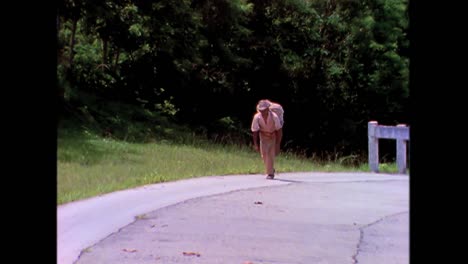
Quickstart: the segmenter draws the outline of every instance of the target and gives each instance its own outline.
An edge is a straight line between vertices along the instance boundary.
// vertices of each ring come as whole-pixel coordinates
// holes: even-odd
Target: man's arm
[[[282,138],[283,133],[282,132],[282,128],[279,129],[275,131],[276,135],[276,144],[275,155],[278,155],[280,152],[280,146]]]
[[[254,147],[257,152],[259,151],[258,139],[259,137],[259,131],[255,131],[257,132],[252,132]]]

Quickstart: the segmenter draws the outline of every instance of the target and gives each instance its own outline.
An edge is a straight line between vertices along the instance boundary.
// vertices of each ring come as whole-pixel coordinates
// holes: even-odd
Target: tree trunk
[[[57,49],[57,65],[61,63],[62,59],[62,48],[59,44],[60,26],[60,17],[61,16],[57,15],[56,27],[56,36],[58,48]]]
[[[57,11],[56,24],[56,30],[57,34],[59,33],[60,29],[60,16]]]
[[[117,53],[115,57],[114,68],[114,72],[117,68],[118,62],[120,54],[120,48],[117,48]]]
[[[69,63],[69,67],[72,68],[73,68],[74,49],[75,41],[76,32],[77,26],[78,18],[74,18],[72,25],[72,33],[70,41],[70,48]]]
[[[103,44],[103,48],[102,61],[103,66],[106,66],[107,64],[107,57],[108,43],[107,39],[102,39]]]

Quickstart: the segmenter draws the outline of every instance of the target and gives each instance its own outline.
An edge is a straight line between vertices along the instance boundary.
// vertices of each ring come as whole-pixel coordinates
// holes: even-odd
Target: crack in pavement
[[[76,215],[82,218],[87,223],[88,218],[82,216],[82,210],[77,210],[83,207],[91,215],[92,219],[98,219],[98,226],[102,229],[109,230],[107,234],[97,229],[94,221],[88,221],[90,227],[95,229],[95,232],[103,235],[88,235],[89,228],[85,229],[80,225],[78,230],[85,230],[81,232],[74,231],[74,237],[70,236],[67,232],[65,238],[69,238],[71,245],[71,250],[66,251],[70,256],[63,254],[58,256],[67,256],[69,263],[75,263],[83,261],[85,253],[89,251],[94,251],[96,246],[111,236],[122,232],[122,230],[135,222],[146,218],[146,215],[162,209],[182,204],[191,200],[195,200],[232,194],[241,191],[266,190],[277,190],[291,186],[302,186],[306,185],[327,186],[333,185],[338,186],[328,188],[323,192],[328,191],[338,195],[334,198],[340,198],[339,193],[335,193],[340,188],[339,185],[353,183],[371,183],[372,187],[391,182],[396,183],[395,186],[399,187],[404,186],[397,183],[408,181],[407,177],[403,179],[387,177],[383,179],[379,178],[373,179],[366,177],[362,179],[355,177],[349,177],[345,178],[339,177],[294,177],[294,174],[282,175],[280,173],[279,177],[265,185],[259,181],[252,182],[252,179],[245,177],[248,184],[243,184],[243,178],[239,180],[233,177],[226,177],[226,181],[219,181],[218,177],[214,183],[209,182],[201,184],[192,182],[180,182],[181,187],[172,184],[144,187],[145,194],[136,193],[142,190],[130,190],[126,192],[122,192],[118,199],[114,199],[121,204],[114,206],[107,197],[99,198],[101,204],[98,204],[96,200],[90,200],[90,205],[83,206],[82,202],[77,204],[76,208],[64,207],[66,213],[64,218],[64,222],[69,224],[62,229],[67,230],[73,228],[76,221],[66,222],[67,218]],[[383,221],[386,217],[383,217],[376,221],[373,221],[374,217],[368,218],[367,219],[374,222],[363,226],[352,226],[354,239],[348,242],[348,252],[342,257],[345,262],[350,262],[349,256],[353,254],[353,263],[357,263],[359,258],[360,262],[363,262],[362,256],[366,254],[366,243],[370,230],[363,229]],[[103,212],[93,212],[99,210],[108,209],[109,213],[117,212],[109,209],[119,208],[134,208],[137,204],[139,210],[132,210],[124,215],[126,222],[114,220],[110,221],[113,230],[110,230],[108,222],[101,225]],[[90,243],[71,243],[80,239],[85,239],[92,240],[88,237],[94,238]],[[180,195],[186,194],[190,187],[197,191],[193,195]],[[327,196],[324,197],[319,195],[317,199],[324,199],[328,202],[335,201]],[[200,186],[204,188],[207,186],[211,188],[206,191],[198,191]],[[361,185],[353,185],[351,191],[355,191]],[[356,245],[358,238],[357,227],[360,231],[358,244]],[[359,200],[368,196],[364,195],[363,197],[359,196]],[[392,214],[392,211],[387,211],[383,215],[388,213]],[[158,203],[152,203],[153,200],[158,201]],[[162,196],[167,193],[171,196]],[[332,210],[338,209],[333,206]],[[165,199],[154,199],[161,197]],[[119,216],[118,220],[124,218]],[[355,205],[352,202],[350,206]],[[366,233],[364,238],[364,230]]]
[[[402,212],[401,212],[390,215],[385,216],[379,219],[378,220],[363,226],[359,227],[360,235],[360,237],[358,243],[356,247],[356,251],[354,255],[352,256],[352,260],[353,260],[352,264],[358,264],[358,262],[357,258],[361,250],[361,246],[364,236],[364,229],[377,224],[386,219],[392,217],[404,214],[406,214],[410,211],[404,211]]]

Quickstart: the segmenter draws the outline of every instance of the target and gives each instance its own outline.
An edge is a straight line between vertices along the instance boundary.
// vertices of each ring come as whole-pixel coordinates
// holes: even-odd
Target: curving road
[[[356,263],[409,264],[409,175],[362,173],[319,173],[303,172],[298,173],[280,173],[275,180],[267,180],[261,175],[247,175],[213,176],[145,186],[66,204],[57,208],[57,259],[59,264],[84,263],[224,263],[229,264],[256,263]]]

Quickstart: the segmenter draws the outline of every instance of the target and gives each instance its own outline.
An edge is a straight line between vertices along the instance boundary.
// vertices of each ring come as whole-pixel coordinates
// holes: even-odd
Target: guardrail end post
[[[368,122],[368,153],[369,165],[371,172],[379,173],[379,161],[378,142],[378,138],[375,136],[378,123],[377,121],[372,121]]]

